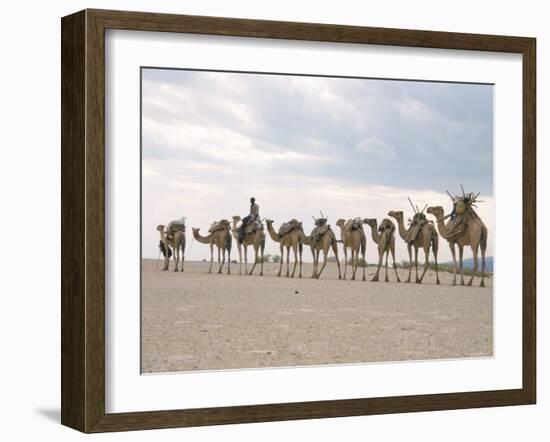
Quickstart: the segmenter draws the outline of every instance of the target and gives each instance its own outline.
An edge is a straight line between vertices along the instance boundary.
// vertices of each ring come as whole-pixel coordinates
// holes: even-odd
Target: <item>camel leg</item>
[[[245,265],[245,275],[248,274],[247,265],[247,251],[248,247],[247,246],[243,244],[244,259]]]
[[[386,250],[385,255],[385,282],[389,282],[388,273],[388,266],[389,254],[389,250]]]
[[[317,265],[317,250],[313,249],[312,248],[313,262],[313,272],[311,278],[314,279],[316,275]]]
[[[456,252],[454,243],[450,242],[449,243],[449,248],[450,248],[453,260],[453,281],[452,285],[455,286],[457,285],[456,279],[457,277],[457,269]]]
[[[291,277],[294,278],[297,265],[297,261],[298,259],[297,255],[298,253],[297,248],[297,244],[294,244],[292,248],[293,249],[294,261],[293,271],[292,272]]]
[[[485,282],[484,282],[486,266],[485,257],[486,251],[486,247],[483,246],[483,243],[481,246],[481,256],[482,260],[481,269],[481,278],[480,287],[485,287]]]
[[[263,276],[264,255],[264,249],[265,243],[264,241],[264,245],[260,244],[260,253],[261,257],[260,270],[259,276]]]
[[[440,285],[440,282],[438,274],[438,268],[437,253],[434,249],[433,251],[434,256],[434,260],[436,275],[436,284],[439,285]]]
[[[478,244],[474,245],[476,246],[472,245],[471,248],[472,250],[474,263],[473,272],[468,282],[467,286],[472,286],[473,281],[478,269]]]
[[[409,256],[409,272],[407,280],[404,282],[409,283],[411,282],[412,264],[412,247],[410,243],[407,243],[407,247]]]
[[[379,260],[377,270],[371,281],[375,282],[379,281],[379,275],[383,261],[383,254],[384,252],[379,250]]]
[[[231,258],[231,254],[230,249],[227,249],[228,263],[228,267],[227,274],[229,275],[231,273],[230,270]]]
[[[174,272],[178,272],[179,260],[179,248],[175,247],[174,246],[173,260],[174,258],[175,265]]]
[[[365,281],[366,279],[366,269],[367,265],[365,253],[364,252],[362,253],[363,263],[362,280]],[[362,249],[365,250],[365,249],[366,248]]]
[[[218,247],[218,260],[219,268],[217,273],[220,274],[222,273],[222,269],[224,264],[225,264],[225,252],[221,249],[223,248]],[[220,261],[220,257],[221,259],[221,264]]]
[[[465,285],[464,277],[463,262],[463,246],[460,246],[459,244],[459,263],[461,276],[461,280],[460,285],[463,286]]]
[[[397,267],[395,260],[395,248],[393,245],[390,250],[392,255],[393,262],[393,266],[396,276],[396,278],[397,282],[401,282],[398,274]]]
[[[348,262],[347,252],[347,248],[344,244],[343,250],[344,254],[344,272],[343,277],[344,281],[346,279]]]
[[[353,249],[352,247],[351,252],[351,263],[350,261],[351,267],[351,278],[349,278],[353,281],[355,281],[355,271],[357,268],[357,255]]]
[[[415,246],[414,249],[414,262],[416,278],[416,283],[419,283],[418,270],[418,247]]]
[[[260,268],[260,272],[259,276],[263,276],[264,255],[265,245],[265,240],[261,241],[259,246],[260,248],[261,261]]]
[[[338,247],[336,242],[334,242],[332,246],[333,252],[335,256],[338,269],[339,276],[338,279],[342,279],[341,276],[341,270],[339,258],[338,253]],[[326,260],[326,256],[325,254],[325,258]]]
[[[282,244],[280,244],[280,265],[279,270],[277,276],[280,277],[282,272],[282,268],[284,259],[284,249]]]
[[[319,279],[325,267],[326,267],[328,254],[328,249],[327,251],[323,250],[323,264],[319,272],[316,277],[318,279]]]
[[[258,258],[258,247],[255,246],[253,247],[254,251],[254,263],[252,267],[250,272],[247,274],[252,275],[254,271],[257,264]]]
[[[287,246],[286,251],[286,277],[288,278],[290,275],[290,246]]]
[[[210,264],[208,272],[209,274],[212,273],[213,259],[213,244],[210,244],[210,248],[211,254]]]
[[[351,252],[351,257],[352,275],[351,280],[355,280],[356,271],[357,267],[358,251],[355,251],[352,247]]]
[[[299,278],[302,278],[302,255],[303,251],[300,247],[300,245],[298,245],[299,261]]]
[[[421,276],[418,282],[418,283],[422,283],[422,281],[429,267],[429,246],[426,248],[425,246],[424,249],[425,259],[424,268]]]

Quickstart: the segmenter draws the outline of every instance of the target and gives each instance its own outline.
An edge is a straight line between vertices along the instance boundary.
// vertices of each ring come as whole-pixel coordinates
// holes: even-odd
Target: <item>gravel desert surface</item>
[[[486,279],[487,288],[479,288],[479,278],[475,279],[473,287],[451,286],[452,273],[440,272],[441,285],[435,285],[435,273],[429,270],[422,284],[394,282],[394,275],[390,274],[390,283],[369,281],[377,268],[367,267],[367,281],[338,280],[336,264],[330,262],[319,280],[310,279],[312,264],[304,264],[304,278],[277,278],[278,264],[264,264],[264,277],[255,276],[239,276],[239,264],[232,264],[232,274],[207,274],[208,264],[204,262],[185,262],[185,273],[156,271],[156,261],[144,259],[142,265],[142,373],[335,364],[456,358],[493,356],[493,279]],[[405,279],[407,270],[399,269],[401,280]]]

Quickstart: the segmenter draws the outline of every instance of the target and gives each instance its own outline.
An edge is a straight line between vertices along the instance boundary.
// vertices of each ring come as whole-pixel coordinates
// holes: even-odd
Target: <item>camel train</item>
[[[380,223],[374,218],[337,219],[336,225],[340,231],[339,240],[323,214],[318,218],[314,218],[314,228],[307,236],[301,222],[295,219],[282,224],[276,231],[272,219],[256,220],[247,224],[238,216],[233,216],[231,221],[223,219],[212,223],[206,236],[201,236],[199,228],[192,227],[193,238],[199,243],[210,245],[210,262],[208,273],[212,273],[215,246],[218,253],[217,274],[222,273],[227,261],[227,274],[231,274],[231,252],[233,239],[236,243],[239,256],[239,275],[243,274],[243,257],[245,275],[252,275],[259,264],[259,276],[263,275],[264,254],[266,237],[263,222],[265,221],[268,235],[280,248],[280,258],[277,276],[282,277],[286,251],[286,277],[294,278],[298,267],[298,278],[302,278],[302,259],[304,246],[309,246],[313,259],[312,279],[319,279],[329,261],[335,262],[338,270],[338,279],[346,279],[350,265],[351,280],[355,280],[357,269],[361,266],[362,280],[366,280],[366,257],[367,237],[363,227],[364,223],[370,227],[372,242],[377,246],[378,258],[377,269],[371,281],[376,282],[380,280],[380,272],[383,266],[385,270],[384,282],[389,282],[388,263],[391,253],[396,282],[401,282],[395,261],[396,223],[399,236],[406,244],[409,257],[408,276],[404,282],[410,283],[414,266],[416,284],[421,284],[429,267],[429,255],[433,254],[436,284],[440,284],[437,259],[440,235],[448,243],[453,259],[453,285],[457,285],[457,273],[460,273],[460,285],[471,286],[478,271],[478,253],[481,253],[481,287],[485,287],[485,260],[487,245],[487,228],[475,210],[477,206],[479,193],[465,193],[463,187],[461,196],[448,194],[452,202],[452,211],[446,215],[442,206],[426,206],[421,210],[408,199],[414,214],[405,227],[404,212],[392,210]],[[167,227],[160,225],[156,228],[160,233],[159,252],[164,258],[163,272],[168,270],[170,258],[174,259],[174,271],[184,271],[185,235],[185,218],[171,222]],[[463,255],[465,246],[470,246],[473,256],[473,271],[466,285],[464,278]],[[418,257],[420,248],[425,253],[422,271],[419,276]],[[342,274],[339,255],[338,244],[343,246],[344,269]],[[251,246],[253,254],[252,268],[248,271],[248,250]],[[290,272],[290,251],[295,259]],[[434,216],[435,221],[428,220],[426,214]],[[334,257],[331,261],[328,254],[332,251]],[[455,255],[458,247],[458,261]]]

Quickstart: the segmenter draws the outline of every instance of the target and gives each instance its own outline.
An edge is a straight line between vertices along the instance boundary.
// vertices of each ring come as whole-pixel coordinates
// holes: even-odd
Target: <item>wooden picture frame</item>
[[[62,18],[62,351],[62,424],[84,432],[99,432],[348,416],[529,404],[536,401],[536,93],[536,41],[532,38],[302,23],[98,10],[85,10]],[[523,268],[523,386],[519,389],[305,402],[109,414],[105,412],[105,96],[105,33],[107,29],[151,31],[298,40],[500,52],[522,54],[523,71],[523,220]]]

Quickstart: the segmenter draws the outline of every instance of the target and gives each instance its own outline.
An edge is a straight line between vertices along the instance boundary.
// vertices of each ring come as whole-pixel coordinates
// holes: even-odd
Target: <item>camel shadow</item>
[[[36,414],[37,414],[52,422],[59,423],[60,423],[60,409],[58,408],[41,408],[35,410]]]

